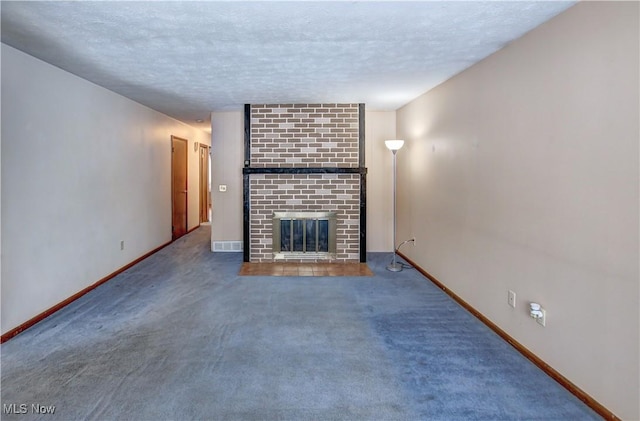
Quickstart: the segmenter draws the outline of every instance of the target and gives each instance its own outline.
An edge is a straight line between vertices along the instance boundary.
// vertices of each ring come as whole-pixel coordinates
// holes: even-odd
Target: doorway
[[[171,163],[172,181],[172,240],[179,238],[187,233],[188,228],[187,223],[187,148],[188,140],[172,136],[172,159]]]
[[[200,223],[204,223],[209,222],[210,205],[209,160],[210,159],[209,155],[210,147],[205,144],[200,144],[199,157],[199,176],[200,180],[199,185],[200,207]]]

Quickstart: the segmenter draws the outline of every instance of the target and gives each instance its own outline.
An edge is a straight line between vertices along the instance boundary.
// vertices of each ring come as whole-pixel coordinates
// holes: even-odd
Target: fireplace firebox
[[[273,230],[272,234],[274,259],[335,259],[336,253],[336,212],[274,212],[273,219]]]

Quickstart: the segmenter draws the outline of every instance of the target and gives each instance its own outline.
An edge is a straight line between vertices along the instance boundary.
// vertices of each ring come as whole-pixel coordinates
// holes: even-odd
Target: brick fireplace
[[[366,169],[364,165],[364,104],[257,104],[245,106],[244,212],[244,260],[248,262],[270,262],[276,260],[307,261],[366,262]],[[324,241],[324,235],[331,244],[326,249],[313,245],[316,237]],[[316,221],[319,214],[332,215],[332,222]],[[334,230],[333,235],[326,234],[328,227]]]

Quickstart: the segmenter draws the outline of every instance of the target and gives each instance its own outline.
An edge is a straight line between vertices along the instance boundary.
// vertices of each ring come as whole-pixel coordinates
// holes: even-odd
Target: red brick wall
[[[251,167],[262,168],[280,167],[289,168],[319,167],[358,167],[359,157],[358,153],[359,137],[358,104],[286,104],[282,105],[251,105]],[[337,213],[336,261],[359,262],[360,179],[358,174],[251,174],[250,179],[250,262],[273,261],[271,232],[273,211],[333,211]]]

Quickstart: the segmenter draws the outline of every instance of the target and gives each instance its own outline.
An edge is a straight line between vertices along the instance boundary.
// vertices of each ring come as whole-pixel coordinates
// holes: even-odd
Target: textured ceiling
[[[511,41],[571,6],[575,2],[487,2],[483,1],[381,2],[211,2],[207,1],[193,2],[63,2],[1,1],[1,24],[2,42],[196,127],[196,118],[205,120],[201,127],[208,126],[210,111],[239,109],[243,103],[357,102],[366,104],[368,109],[393,110],[501,48]]]

